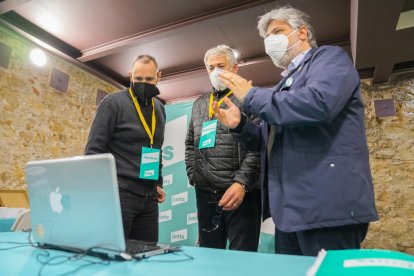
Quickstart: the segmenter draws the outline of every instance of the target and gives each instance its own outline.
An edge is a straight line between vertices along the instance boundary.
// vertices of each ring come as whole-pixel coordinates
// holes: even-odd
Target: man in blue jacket
[[[271,11],[262,16],[258,23],[258,29],[264,41],[266,51],[276,66],[285,69],[282,80],[272,89],[254,87],[251,82],[231,72],[225,72],[220,75],[223,82],[243,104],[244,111],[260,117],[263,121],[260,125],[253,125],[228,98],[224,102],[229,109],[223,109],[213,105],[217,119],[232,130],[241,142],[253,150],[260,150],[264,206],[264,211],[269,210],[275,224],[275,253],[302,255],[317,255],[318,251],[323,248],[327,250],[359,248],[366,235],[369,222],[378,219],[374,197],[364,123],[364,107],[360,93],[360,79],[348,55],[340,47],[326,46],[317,47],[309,16],[302,12],[289,6],[285,6]]]

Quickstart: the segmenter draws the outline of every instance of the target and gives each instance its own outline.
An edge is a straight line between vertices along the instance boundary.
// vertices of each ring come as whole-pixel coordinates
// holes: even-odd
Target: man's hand
[[[213,102],[212,107],[212,108],[217,119],[225,126],[231,129],[232,129],[236,128],[239,124],[241,119],[241,113],[239,108],[235,105],[233,103],[228,97],[223,98],[223,103],[227,105],[228,109],[223,109],[219,108],[216,101]]]
[[[223,207],[223,210],[228,211],[234,210],[238,208],[243,201],[245,194],[245,192],[241,184],[237,182],[234,182],[226,191],[223,196],[219,202],[219,206]]]
[[[245,79],[236,74],[227,71],[220,74],[219,75],[219,76],[222,81],[233,93],[238,100],[243,103],[244,99],[249,91],[252,87],[252,81],[248,81]]]
[[[165,201],[165,198],[166,194],[163,189],[159,186],[156,186],[157,190],[158,198],[158,202],[161,203]]]

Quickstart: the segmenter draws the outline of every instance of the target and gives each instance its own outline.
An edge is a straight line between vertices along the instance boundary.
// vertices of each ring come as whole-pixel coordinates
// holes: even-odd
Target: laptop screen
[[[86,250],[93,247],[101,247],[119,251],[125,251],[125,245],[115,163],[114,157],[110,154],[97,154],[93,155],[29,162],[26,166],[26,174],[31,212],[32,228],[32,235],[35,241],[42,245],[47,244],[63,248],[67,247]]]

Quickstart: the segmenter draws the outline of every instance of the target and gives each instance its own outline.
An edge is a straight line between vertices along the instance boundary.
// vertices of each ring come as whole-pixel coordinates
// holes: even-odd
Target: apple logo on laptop
[[[60,213],[63,211],[62,199],[62,195],[59,190],[59,187],[57,187],[55,192],[51,192],[49,197],[50,201],[50,205],[53,212]]]

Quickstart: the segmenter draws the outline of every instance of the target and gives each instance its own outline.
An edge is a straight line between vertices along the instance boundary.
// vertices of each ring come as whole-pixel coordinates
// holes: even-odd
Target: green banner
[[[194,188],[189,184],[185,168],[185,139],[190,119],[193,102],[185,102],[176,104],[166,105],[167,122],[166,123],[164,144],[162,149],[164,189],[167,195],[164,203],[160,204],[159,225],[159,242],[163,243],[195,246],[198,237],[197,218],[197,212]]]
[[[162,149],[164,189],[167,195],[164,203],[160,204],[159,223],[159,242],[162,243],[195,246],[198,238],[198,224],[195,194],[194,188],[189,184],[185,167],[185,139],[190,119],[193,102],[165,105],[167,118],[165,133],[165,141]],[[267,220],[262,226],[262,233],[260,239],[259,252],[274,252],[274,226],[271,220]]]

